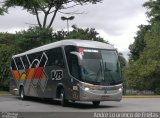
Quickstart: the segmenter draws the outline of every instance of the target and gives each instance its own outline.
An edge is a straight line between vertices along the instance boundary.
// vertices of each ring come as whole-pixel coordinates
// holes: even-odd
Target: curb
[[[156,96],[123,96],[123,98],[160,98],[160,96],[158,95]]]
[[[11,93],[7,92],[0,92],[0,96],[8,96],[13,95]]]
[[[11,96],[13,94],[0,94],[0,96]]]

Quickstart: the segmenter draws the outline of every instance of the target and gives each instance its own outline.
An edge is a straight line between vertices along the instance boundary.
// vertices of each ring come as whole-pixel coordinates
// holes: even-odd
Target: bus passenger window
[[[16,67],[14,60],[12,58],[11,62],[11,66],[12,70],[17,70]]]
[[[20,57],[16,57],[15,60],[15,61],[17,65],[18,70],[24,69],[22,63],[20,59]]]
[[[29,63],[25,54],[23,57],[22,55],[22,60],[24,64],[26,70],[27,69],[29,68]]]
[[[46,51],[47,57],[48,55],[48,59],[47,66],[58,66],[62,68],[64,68],[64,60],[62,52],[62,49],[60,48],[56,48]]]

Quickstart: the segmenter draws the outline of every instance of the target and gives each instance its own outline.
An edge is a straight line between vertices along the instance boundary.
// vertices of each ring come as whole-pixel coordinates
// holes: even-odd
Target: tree
[[[76,26],[72,26],[73,28],[73,30],[68,33],[67,31],[61,31],[53,32],[52,28],[42,28],[44,29],[37,27],[33,27],[29,28],[26,32],[25,30],[17,33],[15,36],[16,44],[18,48],[19,46],[18,51],[19,53],[42,45],[66,39],[78,39],[93,40],[108,43],[104,39],[99,36],[98,37],[99,33],[93,28],[89,29],[90,28],[83,29]]]
[[[121,71],[122,73],[123,87],[123,95],[127,94],[126,93],[126,82],[124,78],[124,71],[127,65],[127,62],[122,53],[118,53],[119,58],[120,62]]]
[[[0,15],[5,15],[3,14],[7,12],[7,7],[5,7],[3,2],[0,2]]]
[[[98,32],[93,28],[89,28],[83,29],[84,28],[79,28],[75,25],[72,26],[73,30],[68,33],[67,31],[62,31],[64,30],[60,31],[57,31],[57,32],[53,34],[55,40],[56,39],[57,41],[61,40],[66,39],[75,39],[88,40],[92,40],[102,42],[107,43],[109,42],[105,40],[101,37],[100,37]]]
[[[79,5],[83,5],[91,3],[91,4],[95,4],[102,1],[103,0],[6,0],[6,4],[5,5],[10,7],[15,6],[20,6],[27,10],[30,13],[36,16],[38,24],[39,27],[42,28],[49,28],[51,27],[58,12],[61,13],[65,13],[61,10],[64,10],[72,8],[75,6]],[[43,19],[43,23],[41,23],[41,21],[39,17],[39,16],[42,12],[44,15]],[[48,24],[47,23],[48,17],[51,16],[51,18]],[[67,14],[76,13],[76,11],[72,11],[74,12],[66,13]]]
[[[150,0],[143,5],[143,6],[147,8],[148,10],[146,13],[147,15],[150,19],[150,21],[149,21],[151,24],[157,21],[159,21],[160,17],[160,0]]]
[[[4,33],[0,33],[0,89],[4,89],[2,90],[6,89],[4,90],[8,89],[9,80],[10,72],[10,64],[11,56],[15,54],[16,54],[16,49],[17,49],[15,45],[15,35],[13,34]]]
[[[107,41],[106,41],[102,38],[100,37],[98,32],[93,28],[90,29],[88,28],[85,29],[79,28],[75,25],[72,26],[73,30],[70,32],[69,33],[66,37],[66,38],[71,39],[80,39],[84,40],[82,39],[87,40],[91,40],[103,42],[107,43]]]
[[[54,39],[53,34],[53,30],[50,28],[42,28],[44,29],[37,27],[30,27],[27,31],[23,30],[25,31],[17,32],[15,36],[16,44],[14,45],[17,45],[18,49],[18,53],[23,52],[29,50],[33,48],[35,48],[42,45],[53,42],[57,41],[58,40]]]
[[[147,27],[143,27],[138,31],[137,36],[133,45],[132,46],[132,47],[135,46],[134,48],[130,48],[130,50],[134,52],[133,50],[138,49],[139,52],[136,54],[138,54],[137,58],[133,58],[136,59],[131,63],[130,64],[129,68],[126,69],[125,74],[125,78],[129,87],[141,90],[151,90],[158,94],[160,94],[160,57],[160,49],[159,51],[160,43],[160,39],[159,41],[160,33],[160,21],[158,18],[160,15],[160,0],[150,0],[143,5],[148,8],[148,10],[147,14],[150,19],[149,23],[150,23]],[[142,41],[144,42],[145,46],[144,45],[140,45]],[[139,42],[135,42],[137,41],[137,37]]]
[[[143,50],[146,44],[145,45],[145,41],[144,38],[147,33],[149,33],[152,26],[155,22],[159,22],[160,16],[160,0],[150,0],[147,2],[143,4],[145,5],[142,5],[148,9],[148,11],[146,13],[148,17],[149,19],[150,17],[149,23],[151,24],[147,25],[140,25],[139,27],[139,31],[137,32],[137,36],[133,39],[135,39],[134,43],[129,46],[130,52],[131,53],[130,56],[130,60],[135,61],[138,59],[139,59],[141,51],[142,53],[143,51]]]
[[[159,51],[160,41],[159,39],[160,35],[160,22],[158,22],[153,25],[150,32],[146,34],[145,39],[146,43],[146,47],[145,47],[143,52],[140,54],[140,58],[136,61],[132,63],[128,69],[126,71],[126,75],[125,73],[128,82],[130,86],[130,87],[143,90],[144,89],[152,90],[156,92],[156,94],[158,89],[159,91],[160,87],[160,57],[160,49]]]
[[[145,38],[146,32],[147,34],[150,30],[151,26],[149,25],[140,25],[139,27],[138,25],[139,31],[137,32],[137,36],[133,38],[135,39],[134,43],[129,46],[130,51],[130,55],[128,56],[130,56],[130,60],[135,61],[138,59],[139,59],[140,53],[144,51],[143,50],[146,44],[145,43],[144,36]]]
[[[3,15],[3,10],[4,9],[0,8],[0,15]]]
[[[127,62],[122,53],[117,54],[119,55],[120,65],[121,65],[121,69],[125,68],[127,64]]]

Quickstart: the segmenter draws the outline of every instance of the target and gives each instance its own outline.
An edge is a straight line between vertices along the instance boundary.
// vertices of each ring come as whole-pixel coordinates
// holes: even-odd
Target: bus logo
[[[61,80],[63,77],[63,71],[61,70],[52,70],[51,74],[52,80]]]

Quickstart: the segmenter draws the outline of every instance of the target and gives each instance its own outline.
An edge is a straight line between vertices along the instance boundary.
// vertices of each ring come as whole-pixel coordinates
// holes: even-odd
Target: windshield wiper
[[[106,63],[105,61],[104,63],[104,70],[106,74],[107,71],[110,79],[111,77],[112,82],[108,82],[110,83],[114,82],[115,84],[115,80],[112,76],[111,72],[112,70],[107,68]],[[105,74],[103,75],[105,76]]]
[[[96,78],[95,81],[97,81],[99,76],[98,76],[101,71],[101,63],[100,61],[100,66],[96,74]]]

